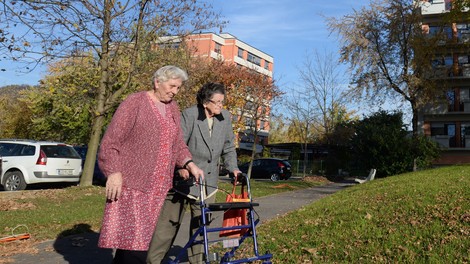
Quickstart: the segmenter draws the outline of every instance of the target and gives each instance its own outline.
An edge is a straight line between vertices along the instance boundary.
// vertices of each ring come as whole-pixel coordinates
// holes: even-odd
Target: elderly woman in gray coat
[[[225,96],[225,90],[223,84],[207,83],[197,93],[197,105],[190,107],[182,112],[181,124],[185,141],[193,157],[193,161],[204,171],[206,198],[207,203],[215,202],[219,172],[219,162],[222,158],[227,169],[235,174],[241,173],[237,166],[237,157],[234,142],[234,133],[232,127],[230,112],[222,108]],[[200,208],[197,200],[200,195],[198,186],[190,186],[182,184],[174,187],[168,194],[162,209],[148,252],[147,263],[161,263],[172,244],[180,227],[186,208],[189,204],[191,211],[191,218],[190,237],[199,228]],[[189,263],[203,263],[203,245],[199,244],[191,247],[188,251]],[[184,168],[177,168],[175,178],[189,179],[189,171]]]

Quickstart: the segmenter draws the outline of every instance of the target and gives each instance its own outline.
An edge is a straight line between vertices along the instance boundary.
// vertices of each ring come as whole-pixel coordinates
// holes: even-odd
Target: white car
[[[28,184],[58,182],[78,182],[82,172],[81,157],[71,145],[55,142],[27,140],[11,140],[0,140],[0,155],[2,158],[2,162],[0,178],[0,183],[6,191],[24,190]]]

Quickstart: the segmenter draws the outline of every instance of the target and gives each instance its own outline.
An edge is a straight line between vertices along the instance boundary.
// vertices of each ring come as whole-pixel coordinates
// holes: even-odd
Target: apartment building
[[[442,84],[445,91],[445,102],[438,104],[428,105],[420,111],[419,120],[419,126],[422,128],[421,132],[435,140],[444,150],[441,159],[436,162],[439,165],[466,163],[470,163],[470,19],[467,21],[457,21],[442,26],[443,15],[451,10],[452,6],[452,0],[430,0],[426,1],[419,1],[421,5],[421,13],[423,17],[423,29],[431,34],[435,34],[438,32],[444,33],[442,38],[439,42],[433,62],[433,76],[438,84]]]
[[[201,33],[187,36],[184,39],[185,43],[194,55],[213,59],[222,60],[227,63],[232,63],[241,67],[245,67],[256,71],[259,73],[272,79],[274,63],[273,57],[262,51],[238,39],[233,35],[226,33],[217,34],[213,33]],[[258,140],[256,146],[257,153],[262,152],[262,145],[268,144],[269,126],[269,111],[265,111],[268,113],[262,120],[252,120],[247,116],[245,117],[246,123],[246,131],[242,131],[238,136],[238,146],[241,151],[251,151],[254,143],[254,135],[250,132],[249,128],[255,121],[258,132]],[[169,37],[161,38],[161,41],[167,45],[171,45],[176,46],[183,41],[180,37]],[[268,110],[271,106],[267,104],[266,106]]]

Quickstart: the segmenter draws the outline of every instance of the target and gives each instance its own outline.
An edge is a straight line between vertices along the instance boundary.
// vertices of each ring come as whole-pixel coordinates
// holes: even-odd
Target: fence
[[[303,160],[288,160],[292,167],[292,176],[297,177],[303,177],[303,169],[304,163],[305,163],[306,167],[305,174],[306,172],[306,176],[319,175],[325,175],[326,168],[326,164],[324,160],[310,160],[306,162],[306,164]]]

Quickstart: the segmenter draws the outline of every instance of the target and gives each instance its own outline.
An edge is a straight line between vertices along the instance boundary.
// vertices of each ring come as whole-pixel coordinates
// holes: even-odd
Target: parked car
[[[96,159],[94,170],[93,179],[93,184],[97,185],[101,185],[104,186],[106,182],[106,178],[104,174],[102,172],[99,167],[98,160]],[[74,148],[78,153],[80,156],[82,160],[82,168],[85,162],[87,151],[87,146],[74,146]]]
[[[286,180],[290,178],[292,174],[291,165],[286,161],[281,159],[273,158],[262,158],[253,160],[252,172],[251,173],[251,178],[256,179],[270,179],[271,181]],[[250,164],[249,162],[239,166],[240,171],[244,173],[248,173],[248,169]]]
[[[0,140],[0,156],[2,156],[2,170],[0,176],[0,183],[6,191],[11,191],[24,190],[29,184],[59,182],[78,182],[82,172],[81,160],[80,156],[71,145],[57,142],[38,141],[30,140],[9,140]]]

